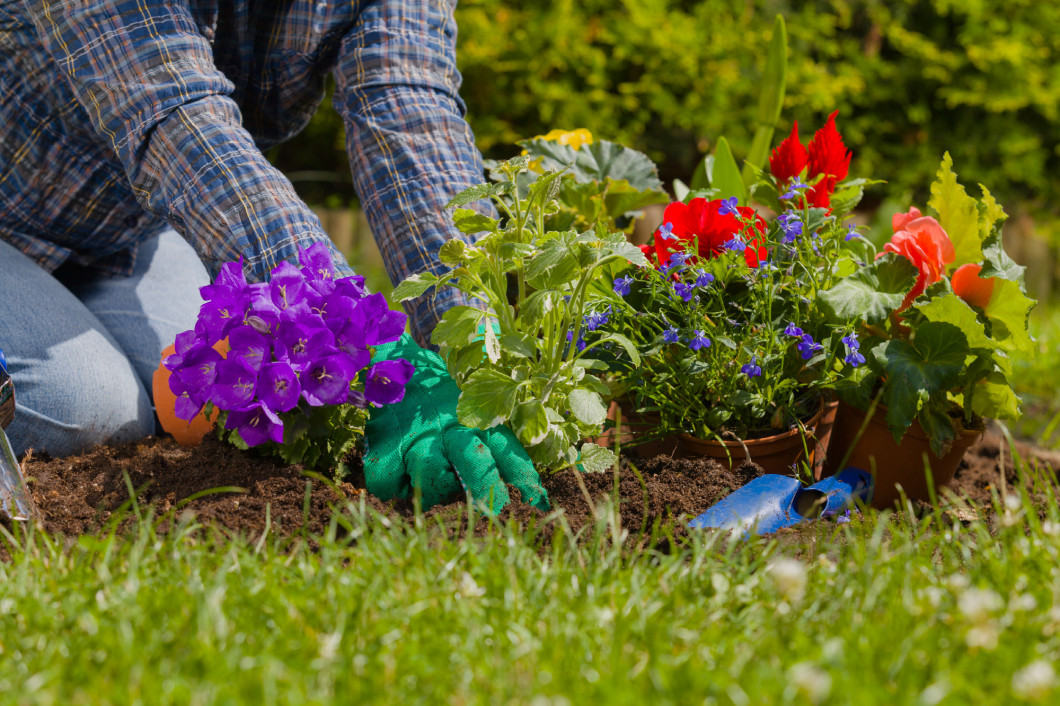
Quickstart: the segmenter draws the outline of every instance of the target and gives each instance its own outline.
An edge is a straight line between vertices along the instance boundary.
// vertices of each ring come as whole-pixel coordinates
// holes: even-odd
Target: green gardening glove
[[[406,385],[404,398],[399,402],[372,409],[365,431],[364,467],[367,490],[383,500],[412,497],[413,488],[420,488],[423,510],[467,492],[477,501],[484,504],[496,514],[510,501],[506,483],[519,489],[525,502],[546,511],[549,507],[547,494],[531,461],[512,432],[502,424],[485,431],[462,426],[457,419],[456,407],[460,392],[439,355],[420,348],[406,332],[398,342],[377,346],[373,362],[403,358],[417,368]]]

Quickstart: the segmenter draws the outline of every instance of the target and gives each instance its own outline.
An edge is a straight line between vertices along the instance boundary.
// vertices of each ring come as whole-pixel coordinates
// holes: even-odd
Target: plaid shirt
[[[336,77],[335,107],[344,119],[354,184],[393,280],[425,270],[444,271],[434,258],[443,240],[458,235],[442,206],[457,192],[482,180],[482,164],[458,94],[453,1],[425,2],[413,0],[286,0],[282,2],[223,2],[211,0],[0,0],[0,235],[51,272],[68,260],[118,274],[130,272],[137,244],[171,225],[192,243],[212,274],[225,262],[241,257],[250,278],[261,280],[279,261],[296,259],[297,249],[327,238],[315,216],[297,196],[288,180],[268,163],[261,152],[302,130],[321,101],[327,71]],[[421,338],[456,297],[450,293],[434,302],[420,299],[409,308],[415,333]],[[333,256],[344,275],[351,271],[337,251]]]

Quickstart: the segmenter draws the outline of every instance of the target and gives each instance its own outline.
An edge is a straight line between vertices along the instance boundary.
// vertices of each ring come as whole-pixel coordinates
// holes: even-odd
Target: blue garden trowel
[[[773,474],[761,476],[729,495],[690,522],[689,528],[711,528],[742,529],[746,535],[753,533],[764,535],[809,520],[842,514],[859,503],[869,504],[874,489],[871,473],[849,466],[837,475],[826,478],[807,488],[796,478]]]
[[[6,360],[0,349],[0,516],[16,521],[40,520],[40,516],[27,487],[19,464],[4,430],[14,418],[15,408],[14,386],[7,369]]]

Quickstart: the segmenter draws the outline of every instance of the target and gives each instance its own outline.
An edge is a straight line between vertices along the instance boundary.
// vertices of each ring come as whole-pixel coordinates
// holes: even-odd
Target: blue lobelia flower
[[[847,354],[844,359],[846,363],[856,367],[865,362],[865,356],[859,352],[860,344],[855,335],[851,333],[841,339],[846,346],[848,350]]]
[[[664,342],[669,343],[675,343],[679,342],[680,338],[677,327],[671,326],[663,332],[663,338]]]
[[[670,221],[659,227],[658,235],[663,241],[674,240],[677,238],[672,233],[673,225]]]
[[[706,272],[702,269],[697,269],[696,272],[697,277],[694,283],[694,286],[699,287],[705,287],[715,281],[714,275]]]
[[[694,289],[693,285],[682,282],[678,282],[673,285],[674,292],[686,302],[690,302],[694,295]]]
[[[845,241],[849,241],[857,236],[857,226],[854,222],[846,223],[847,231],[848,231],[844,239]]]
[[[610,304],[607,309],[599,312],[591,312],[583,317],[583,327],[588,331],[592,332],[609,322],[609,316],[611,312]]]
[[[704,332],[701,330],[695,330],[693,339],[689,342],[689,348],[692,350],[698,350],[711,346],[711,342],[709,338],[706,338]]]
[[[738,200],[735,196],[722,200],[718,213],[723,216],[726,215],[734,215],[739,216],[738,205]]]
[[[787,243],[793,242],[797,237],[803,233],[803,223],[799,220],[798,215],[792,212],[786,212],[777,217],[777,222],[784,234],[782,242]]]
[[[614,292],[620,296],[627,296],[630,292],[630,287],[633,280],[632,276],[625,277],[615,278],[613,288]]]
[[[753,355],[750,362],[741,366],[741,372],[750,378],[762,376],[762,372],[761,367],[756,363],[757,357]]]
[[[797,337],[802,337],[803,333],[802,329],[796,326],[795,326],[793,322],[789,322],[783,333],[788,336]]]
[[[788,191],[781,195],[780,199],[793,199],[803,190],[809,188],[809,185],[802,182],[800,177],[796,176],[790,185]]]
[[[739,239],[734,237],[724,243],[723,246],[726,250],[738,252],[743,252],[747,247],[744,242]]]
[[[800,341],[797,346],[803,360],[809,360],[815,353],[823,348],[822,345],[814,341],[811,335],[803,333]]]

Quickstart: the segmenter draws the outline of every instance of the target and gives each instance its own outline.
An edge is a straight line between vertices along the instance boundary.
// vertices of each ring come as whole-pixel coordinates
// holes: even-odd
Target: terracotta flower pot
[[[174,437],[181,446],[194,446],[200,443],[202,439],[213,427],[213,422],[207,419],[203,411],[189,421],[178,418],[175,413],[176,397],[169,387],[170,372],[161,362],[171,355],[175,353],[175,346],[171,345],[163,350],[158,368],[154,372],[152,378],[152,394],[156,412],[162,429]],[[223,357],[228,352],[227,338],[213,346]]]
[[[688,454],[712,458],[731,469],[743,463],[748,457],[768,474],[789,475],[804,461],[808,460],[812,467],[819,453],[816,432],[827,407],[822,403],[812,417],[804,423],[807,432],[805,437],[800,429],[794,428],[773,436],[737,441],[704,440],[688,434],[679,435],[680,447]]]
[[[636,413],[634,402],[626,398],[610,402],[607,418],[614,423],[618,418],[618,411],[621,410],[621,427],[617,429],[613,427],[607,429],[598,437],[594,439],[595,443],[613,449],[617,439],[627,451],[641,458],[649,458],[659,455],[667,455],[673,457],[683,456],[676,437],[669,436],[644,442],[640,441],[659,428],[660,421],[658,415]]]
[[[818,478],[835,474],[848,450],[850,454],[845,466],[851,466],[875,473],[875,485],[872,506],[881,509],[892,507],[900,498],[898,485],[910,499],[930,500],[927,477],[923,460],[926,453],[934,487],[941,488],[950,483],[967,449],[982,437],[983,430],[966,430],[961,433],[944,456],[939,459],[931,450],[929,437],[918,422],[914,422],[907,431],[900,444],[896,444],[886,422],[886,408],[878,407],[862,436],[855,446],[855,438],[865,418],[865,412],[840,401],[832,432],[831,451]]]

